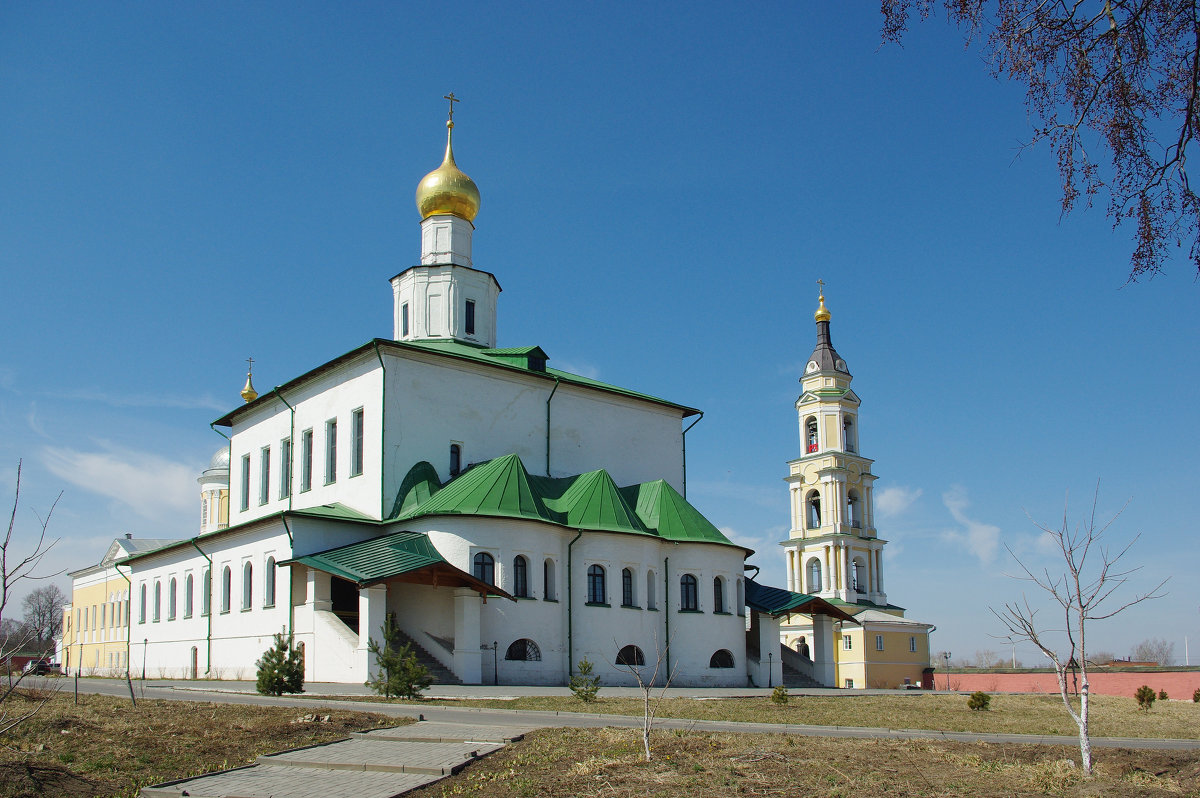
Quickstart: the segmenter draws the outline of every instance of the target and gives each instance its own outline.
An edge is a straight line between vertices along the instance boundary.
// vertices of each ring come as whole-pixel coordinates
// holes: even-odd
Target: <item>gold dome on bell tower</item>
[[[457,167],[452,151],[453,103],[459,100],[451,93],[444,98],[450,101],[450,114],[447,123],[447,142],[444,160],[440,166],[426,175],[419,183],[416,193],[416,204],[423,220],[436,215],[453,215],[472,223],[480,208],[480,193],[474,181]]]

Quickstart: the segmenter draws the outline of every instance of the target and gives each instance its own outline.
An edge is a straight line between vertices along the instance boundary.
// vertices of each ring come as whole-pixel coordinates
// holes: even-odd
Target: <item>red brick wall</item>
[[[1191,699],[1193,692],[1200,687],[1200,670],[1125,672],[1090,671],[1089,676],[1091,694],[1132,696],[1139,686],[1148,685],[1156,691],[1165,690],[1172,699]],[[1058,693],[1057,678],[1053,671],[1017,672],[970,672],[939,672],[934,675],[935,689],[946,690],[948,676],[950,688],[961,691]],[[1068,673],[1068,686],[1072,685]]]

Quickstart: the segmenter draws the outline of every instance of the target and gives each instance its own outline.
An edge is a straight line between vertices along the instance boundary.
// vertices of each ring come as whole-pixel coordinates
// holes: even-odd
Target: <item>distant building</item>
[[[783,542],[788,590],[819,597],[850,614],[857,623],[834,626],[832,619],[793,614],[783,620],[781,634],[784,644],[796,651],[816,648],[811,665],[819,682],[853,688],[887,688],[920,683],[929,663],[929,635],[934,626],[905,618],[903,608],[889,603],[885,590],[883,549],[887,541],[878,537],[873,507],[875,476],[871,460],[861,454],[858,430],[860,399],[850,387],[852,379],[845,361],[833,347],[830,333],[830,316],[822,291],[815,316],[818,340],[801,378],[802,392],[796,403],[801,443],[801,456],[789,462],[788,484],[791,513],[789,539]]]

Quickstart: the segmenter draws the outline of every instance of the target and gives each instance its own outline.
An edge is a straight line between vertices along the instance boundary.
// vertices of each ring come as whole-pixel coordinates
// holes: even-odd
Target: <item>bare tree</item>
[[[39,650],[43,650],[61,631],[63,610],[68,598],[56,584],[49,584],[32,590],[23,600],[24,616],[24,623],[35,635]]]
[[[1161,666],[1169,665],[1174,657],[1175,644],[1162,638],[1142,640],[1133,650],[1131,654],[1131,659],[1140,662],[1154,662]]]
[[[50,578],[59,574],[38,575],[37,570],[42,560],[58,540],[46,539],[50,519],[62,493],[54,501],[44,517],[36,514],[39,526],[32,547],[23,555],[15,549],[15,533],[20,496],[22,463],[18,461],[13,506],[7,531],[0,545],[0,627],[4,627],[5,611],[18,585],[28,581]],[[45,698],[22,710],[10,711],[11,704],[8,700],[21,681],[23,673],[0,696],[0,736],[4,735],[37,712],[49,697],[49,692]],[[24,647],[36,637],[36,633],[25,624],[25,634],[19,634],[7,640],[5,649],[0,651],[0,660],[8,660],[12,653]]]
[[[881,0],[884,41],[900,42],[912,13],[925,20],[942,4],[948,17],[965,29],[968,43],[986,31],[983,44],[993,72],[1024,84],[1032,128],[1029,146],[1045,140],[1057,158],[1062,188],[1061,213],[1070,212],[1080,200],[1088,207],[1097,195],[1107,196],[1107,213],[1116,225],[1131,219],[1134,229],[1130,281],[1160,273],[1171,246],[1188,246],[1190,259],[1200,271],[1200,201],[1189,185],[1185,164],[1200,131],[1200,14],[1196,0],[1000,0],[993,5],[984,0]],[[1100,158],[1088,150],[1095,143]]]
[[[646,664],[642,650],[635,646],[626,646],[620,649],[616,662],[618,669],[631,674],[635,679],[642,694],[643,704],[643,717],[642,738],[645,761],[650,761],[652,757],[650,738],[658,708],[673,679],[678,666],[678,662],[668,670],[666,666],[669,653],[669,641],[666,647],[660,646],[656,634],[655,641],[655,649],[656,657],[651,671]],[[655,688],[660,688],[657,698],[652,695]],[[660,674],[666,678],[659,686]]]
[[[1106,522],[1098,525],[1096,518],[1099,484],[1085,522],[1072,527],[1065,506],[1061,527],[1053,529],[1033,522],[1055,542],[1063,561],[1064,572],[1054,573],[1047,567],[1036,574],[1005,545],[1023,573],[1015,577],[1030,582],[1043,591],[1062,614],[1062,628],[1046,628],[1037,618],[1038,612],[1027,597],[992,611],[1012,636],[1032,643],[1051,661],[1055,669],[1064,706],[1078,727],[1082,765],[1085,773],[1091,774],[1092,762],[1089,729],[1090,704],[1087,629],[1090,622],[1111,618],[1129,607],[1163,595],[1164,580],[1151,590],[1123,601],[1115,595],[1141,566],[1125,568],[1121,562],[1139,536],[1118,548],[1110,548],[1103,537],[1125,507]],[[1074,705],[1067,677],[1069,670],[1073,681],[1078,677],[1078,708]],[[1065,655],[1055,646],[1064,641],[1067,648]]]

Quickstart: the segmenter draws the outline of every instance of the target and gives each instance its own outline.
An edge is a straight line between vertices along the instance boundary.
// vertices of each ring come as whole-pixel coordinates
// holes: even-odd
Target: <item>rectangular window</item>
[[[843,635],[843,648],[848,651],[852,649],[852,639],[850,635]]]
[[[286,438],[281,440],[280,447],[280,476],[279,497],[282,499],[288,498],[291,493],[292,467],[292,443],[291,438]]]
[[[472,300],[466,300],[465,307],[465,331],[467,335],[475,335],[475,302]]]
[[[914,653],[917,651],[917,647],[916,640],[915,636],[910,636],[909,644],[909,648],[910,652]]]
[[[410,328],[409,323],[409,307],[408,303],[403,303],[401,307],[401,337],[408,337]]]
[[[326,422],[326,446],[325,469],[325,483],[330,484],[336,481],[336,461],[337,439],[337,423],[336,419],[331,419]]]
[[[313,443],[314,439],[312,428],[305,430],[302,434],[301,475],[301,479],[300,492],[311,490],[312,485]]]
[[[364,410],[360,408],[353,411],[352,416],[351,469],[350,477],[361,475],[363,471],[364,417]]]
[[[875,647],[877,651],[884,651],[884,640],[882,635],[876,635],[875,640]]]
[[[854,689],[854,680],[851,678],[846,678],[844,681],[844,687],[848,689]]]
[[[261,448],[260,459],[260,477],[259,504],[264,506],[269,500],[270,474],[270,461],[271,449],[269,445]]]
[[[241,462],[241,490],[240,507],[242,511],[248,510],[249,504],[250,474],[250,454],[242,455]]]

